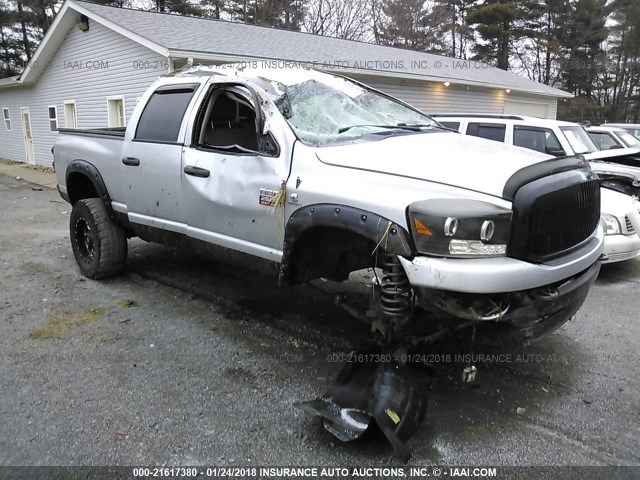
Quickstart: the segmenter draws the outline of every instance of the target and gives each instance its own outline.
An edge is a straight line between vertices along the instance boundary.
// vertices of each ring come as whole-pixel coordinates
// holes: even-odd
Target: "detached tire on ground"
[[[81,199],[74,205],[70,219],[70,238],[75,258],[83,275],[89,278],[96,279],[102,278],[119,273],[124,267],[127,256],[127,237],[125,231],[112,221],[102,200],[97,198]]]

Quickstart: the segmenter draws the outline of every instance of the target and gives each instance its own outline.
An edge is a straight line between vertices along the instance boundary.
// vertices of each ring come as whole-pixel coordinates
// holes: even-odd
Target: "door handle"
[[[192,166],[185,166],[184,168],[184,172],[185,174],[203,178],[208,178],[210,175],[210,171],[206,169],[198,167]]]
[[[138,158],[130,157],[125,157],[123,158],[122,159],[122,163],[129,166],[138,166],[140,165],[140,161]]]

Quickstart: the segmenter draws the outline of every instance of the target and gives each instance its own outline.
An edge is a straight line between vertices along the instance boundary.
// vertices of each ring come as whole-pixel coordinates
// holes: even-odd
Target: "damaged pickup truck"
[[[571,319],[581,306],[599,271],[604,234],[600,221],[600,185],[583,157],[546,158],[538,153],[452,133],[410,105],[347,78],[302,68],[268,69],[228,66],[196,67],[160,79],[142,96],[125,129],[61,130],[53,150],[60,195],[73,205],[70,221],[70,240],[81,273],[95,279],[119,273],[125,265],[129,237],[201,251],[220,248],[266,260],[277,266],[279,284],[285,286],[321,278],[341,282],[352,272],[369,268],[377,272],[373,296],[384,335],[381,348],[395,348],[392,362],[343,371],[333,389],[320,399],[298,405],[307,412],[325,417],[325,427],[344,441],[359,437],[374,418],[401,457],[408,458],[405,443],[424,416],[425,400],[413,376],[397,354],[404,328],[417,321],[447,318],[450,329],[494,322],[527,344]]]

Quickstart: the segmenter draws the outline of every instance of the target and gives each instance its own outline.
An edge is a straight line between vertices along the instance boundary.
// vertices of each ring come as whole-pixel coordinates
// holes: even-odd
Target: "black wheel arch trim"
[[[514,173],[507,181],[503,190],[503,198],[507,200],[513,201],[517,192],[522,186],[546,176],[571,170],[586,170],[590,172],[590,166],[583,156],[568,156],[566,157],[554,158],[527,166]]]
[[[105,182],[98,169],[91,163],[85,160],[78,159],[72,161],[67,167],[65,174],[65,183],[67,187],[67,196],[71,199],[72,195],[69,189],[69,178],[71,174],[78,173],[83,175],[90,180],[98,194],[98,198],[102,199],[105,203],[108,209],[111,210],[111,201]]]
[[[286,285],[290,283],[289,268],[297,240],[309,229],[317,227],[328,227],[341,229],[355,233],[367,238],[376,244],[384,240],[384,250],[389,253],[400,255],[411,258],[415,255],[415,250],[410,233],[402,226],[382,216],[366,210],[339,204],[324,203],[308,205],[297,209],[289,218],[285,228],[283,252],[279,275],[279,285]]]

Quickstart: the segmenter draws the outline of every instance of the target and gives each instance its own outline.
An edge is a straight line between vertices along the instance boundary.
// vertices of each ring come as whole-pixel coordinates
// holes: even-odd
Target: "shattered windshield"
[[[294,130],[299,138],[306,143],[317,146],[358,139],[367,134],[381,134],[385,132],[402,131],[406,133],[419,132],[424,128],[441,128],[438,123],[427,116],[398,102],[343,79],[339,82],[324,82],[319,79],[310,79],[305,81],[284,87],[284,93],[275,100],[275,104]]]

